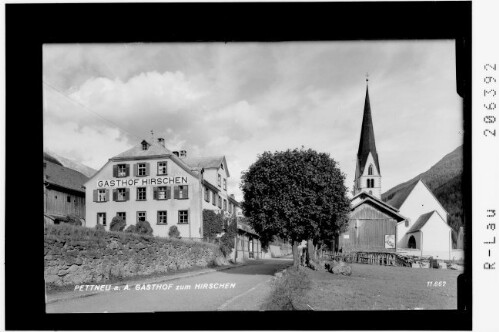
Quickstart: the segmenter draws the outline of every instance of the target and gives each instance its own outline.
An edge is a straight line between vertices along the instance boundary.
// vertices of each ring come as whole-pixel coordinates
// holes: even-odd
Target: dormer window
[[[373,175],[373,165],[371,164],[368,169],[368,175]]]
[[[149,145],[146,141],[142,141],[142,150],[147,150]]]

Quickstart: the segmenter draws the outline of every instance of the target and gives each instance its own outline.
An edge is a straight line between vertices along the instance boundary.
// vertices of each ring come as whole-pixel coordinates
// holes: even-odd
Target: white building
[[[160,138],[157,142],[152,143],[144,140],[134,147],[112,158],[85,184],[87,201],[86,210],[86,226],[93,227],[99,223],[108,229],[113,216],[121,216],[129,226],[140,220],[147,220],[153,229],[153,235],[166,237],[171,226],[176,225],[182,238],[201,239],[203,233],[202,212],[204,208],[231,214],[235,212],[234,198],[230,199],[227,191],[228,167],[224,156],[217,157],[195,158],[187,155],[186,151],[171,151],[164,147],[164,140]]]

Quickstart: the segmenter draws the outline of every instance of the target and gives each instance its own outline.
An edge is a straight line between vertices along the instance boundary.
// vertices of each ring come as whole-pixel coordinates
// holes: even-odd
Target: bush
[[[110,230],[112,231],[123,232],[126,226],[126,222],[120,217],[119,216],[114,216],[110,225]]]
[[[99,231],[105,232],[106,230],[105,231],[105,226],[104,226],[101,224],[97,224],[95,227],[96,230]]]
[[[79,217],[73,214],[69,214],[71,215],[67,215],[65,219],[62,220],[62,222],[72,225],[77,226],[82,226],[82,223]]]
[[[126,233],[135,233],[135,230],[136,226],[132,224],[133,225],[129,225],[125,230]]]
[[[178,226],[172,225],[169,229],[168,237],[175,238],[179,239],[180,237],[180,233],[177,227]]]
[[[225,232],[221,238],[220,239],[220,248],[225,257],[226,257],[231,254],[233,247],[234,249],[234,240],[237,235],[237,222],[236,218],[231,218],[233,219],[227,219],[224,221],[225,227]]]
[[[151,227],[149,222],[145,221],[139,221],[136,225],[135,229],[135,233],[143,235],[152,235],[153,231],[152,227]]]
[[[216,240],[216,236],[222,232],[224,223],[224,218],[222,213],[217,213],[212,210],[203,210],[203,237],[205,240],[212,241]]]

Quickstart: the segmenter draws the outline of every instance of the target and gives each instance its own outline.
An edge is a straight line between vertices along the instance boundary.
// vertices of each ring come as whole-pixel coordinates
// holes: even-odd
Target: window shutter
[[[183,198],[189,198],[188,195],[188,187],[186,184],[183,188]]]
[[[127,202],[130,198],[130,190],[129,188],[125,188],[125,199]]]
[[[118,177],[118,167],[117,165],[113,165],[113,177]]]
[[[145,163],[146,169],[146,176],[149,176],[150,172],[150,165],[149,163]]]
[[[153,187],[153,198],[154,200],[158,200],[158,187]]]
[[[167,186],[166,189],[166,199],[171,199],[171,186]]]
[[[134,176],[137,177],[138,175],[138,164],[136,164],[138,163],[134,164]]]
[[[179,186],[174,186],[174,199],[179,199]]]
[[[128,164],[127,163],[125,168],[126,172],[126,176],[128,177],[130,174],[130,165]]]
[[[112,193],[113,199],[113,201],[117,201],[118,200],[117,197],[117,189],[113,189],[113,195]]]
[[[105,201],[109,201],[109,189],[106,189],[105,200]]]
[[[93,190],[93,201],[96,202],[97,202],[97,189]]]
[[[160,220],[160,213],[161,212],[157,211],[157,224],[159,224]]]

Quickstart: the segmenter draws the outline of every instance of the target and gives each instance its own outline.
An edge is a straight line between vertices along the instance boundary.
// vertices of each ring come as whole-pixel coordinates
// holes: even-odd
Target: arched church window
[[[416,241],[414,237],[414,236],[411,235],[408,242],[408,248],[415,249],[416,249]]]
[[[368,175],[373,175],[373,168],[372,164],[371,164],[368,169]]]

